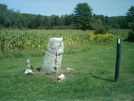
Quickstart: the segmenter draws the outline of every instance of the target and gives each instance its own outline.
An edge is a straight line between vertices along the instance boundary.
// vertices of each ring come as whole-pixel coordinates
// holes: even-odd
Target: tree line
[[[3,4],[0,4],[0,29],[5,28],[14,29],[18,28],[19,29],[79,29],[86,30],[95,29],[98,25],[101,26],[105,27],[107,29],[127,29],[129,28],[128,24],[129,20],[128,21],[129,17],[128,18],[129,11],[127,15],[125,16],[116,16],[110,17],[102,15],[99,15],[93,14],[92,10],[88,4],[86,3],[79,3],[74,9],[74,13],[73,13],[69,15],[64,15],[60,16],[56,15],[47,16],[43,15],[30,14],[24,13],[20,13],[20,11],[15,11],[11,9],[7,9],[7,5]]]

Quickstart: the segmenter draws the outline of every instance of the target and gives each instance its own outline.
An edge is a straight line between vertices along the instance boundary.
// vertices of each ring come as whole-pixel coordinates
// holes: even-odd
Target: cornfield
[[[24,51],[30,51],[41,50],[45,50],[48,42],[49,38],[56,37],[63,37],[64,40],[64,44],[66,47],[70,47],[80,45],[85,43],[89,43],[89,40],[90,34],[87,34],[90,32],[87,32],[79,31],[79,33],[74,31],[53,31],[47,30],[49,31],[45,30],[43,31],[41,30],[0,30],[0,52],[3,53],[9,52]]]

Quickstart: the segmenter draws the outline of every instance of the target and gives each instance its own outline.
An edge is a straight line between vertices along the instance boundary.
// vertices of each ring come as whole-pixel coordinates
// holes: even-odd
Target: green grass
[[[134,96],[134,67],[133,69],[134,63],[134,43],[129,42],[125,41],[122,41],[121,65],[120,70],[120,77],[118,82],[114,82],[115,65],[116,57],[116,42],[110,45],[103,46],[95,44],[89,44],[91,49],[85,52],[79,52],[76,54],[64,54],[63,57],[62,64],[61,68],[66,68],[68,67],[76,69],[74,73],[68,76],[68,78],[65,82],[59,83],[55,82],[53,79],[46,76],[40,76],[36,75],[26,76],[23,75],[23,71],[27,68],[25,65],[26,57],[1,59],[0,62],[0,100],[4,101],[13,100],[26,100],[30,101],[45,100],[106,100],[117,101],[121,100],[128,101],[133,101],[134,99],[133,94]],[[37,57],[30,55],[31,62],[35,69],[36,68],[40,68],[42,65],[44,60],[44,56]]]

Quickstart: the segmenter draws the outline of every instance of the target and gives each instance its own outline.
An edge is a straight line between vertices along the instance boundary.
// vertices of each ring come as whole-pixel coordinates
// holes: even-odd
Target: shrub
[[[133,22],[129,24],[129,26],[131,29],[132,30],[128,33],[128,37],[127,40],[133,42],[134,42],[134,20]]]
[[[99,43],[103,45],[107,45],[112,43],[114,41],[113,37],[115,36],[112,34],[107,34],[109,33],[105,34],[100,34],[96,35],[92,33],[90,33],[90,41],[95,43]]]
[[[133,42],[134,42],[134,31],[131,30],[128,34],[128,36],[127,40]]]
[[[97,34],[105,34],[106,32],[106,28],[102,26],[98,26],[97,28],[96,26],[94,33]]]

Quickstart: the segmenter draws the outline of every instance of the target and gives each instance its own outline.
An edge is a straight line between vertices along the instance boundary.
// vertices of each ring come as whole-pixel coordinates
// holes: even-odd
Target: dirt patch
[[[73,70],[75,71],[68,70],[64,68],[60,68],[60,69],[57,73],[53,74],[49,74],[49,75],[42,72],[39,72],[38,68],[37,70],[33,70],[34,74],[34,75],[41,76],[46,76],[51,78],[54,79],[55,82],[57,78],[60,74],[64,74],[67,80],[68,78],[68,77],[74,73],[75,72],[77,71]]]

